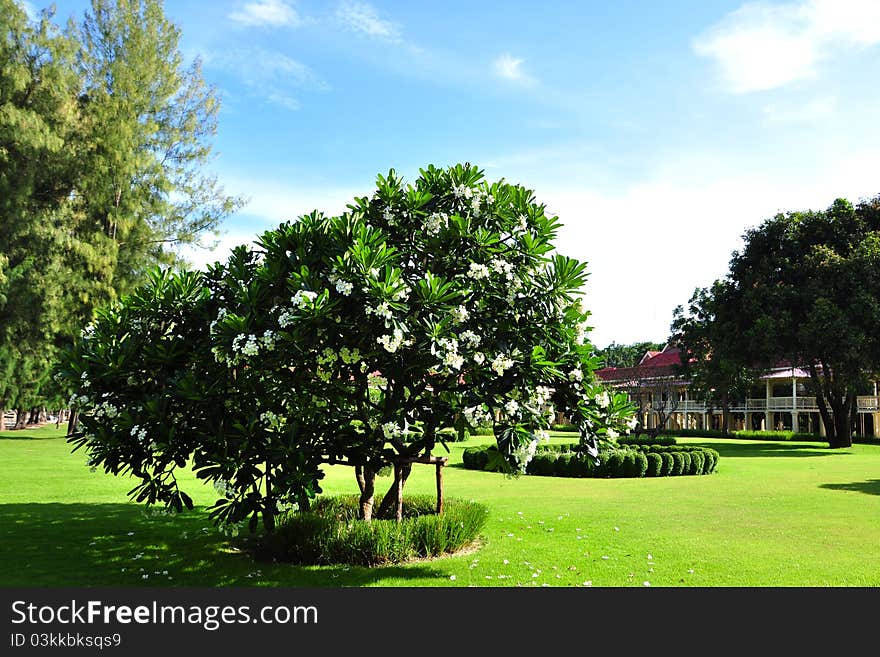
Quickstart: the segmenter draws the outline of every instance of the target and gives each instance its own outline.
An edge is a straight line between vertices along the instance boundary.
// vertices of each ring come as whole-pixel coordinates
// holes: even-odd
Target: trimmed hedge
[[[552,444],[541,446],[526,468],[526,474],[541,476],[613,478],[631,478],[665,476],[700,475],[715,472],[720,454],[715,450],[693,445],[662,445],[644,444],[617,447],[601,451],[598,464],[590,457],[576,451],[577,444]],[[489,452],[498,450],[495,445],[466,448],[463,453],[463,463],[466,469],[483,470],[494,460]]]

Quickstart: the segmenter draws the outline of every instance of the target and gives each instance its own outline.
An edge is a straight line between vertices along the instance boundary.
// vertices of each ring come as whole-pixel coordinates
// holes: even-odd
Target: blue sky
[[[412,180],[420,167],[469,161],[485,169],[487,177],[525,184],[564,222],[557,250],[588,262],[591,273],[584,302],[592,312],[595,345],[666,339],[674,306],[686,303],[694,289],[723,276],[745,230],[779,211],[827,207],[837,196],[856,200],[880,194],[880,3],[875,0],[801,0],[790,2],[689,1],[547,2],[398,2],[343,0],[165,0],[166,13],[182,28],[181,50],[187,58],[202,57],[205,79],[220,91],[222,106],[212,168],[228,191],[249,197],[249,205],[227,221],[217,251],[191,253],[196,264],[223,257],[231,245],[249,242],[260,232],[313,209],[339,213],[353,196],[369,193],[376,175],[393,167]],[[58,0],[59,17],[83,12],[85,0]]]

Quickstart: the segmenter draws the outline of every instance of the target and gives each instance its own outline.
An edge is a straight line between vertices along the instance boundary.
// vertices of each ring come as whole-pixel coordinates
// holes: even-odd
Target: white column
[[[792,423],[792,431],[796,433],[799,432],[798,410],[797,399],[797,389],[796,378],[792,377],[792,396],[793,400]]]
[[[751,430],[752,425],[751,424],[751,413],[747,411],[744,413],[745,419],[745,430]]]
[[[766,382],[765,401],[765,422],[764,431],[774,431],[774,421],[773,414],[770,410],[770,399],[772,395],[772,386],[771,381],[769,378]]]

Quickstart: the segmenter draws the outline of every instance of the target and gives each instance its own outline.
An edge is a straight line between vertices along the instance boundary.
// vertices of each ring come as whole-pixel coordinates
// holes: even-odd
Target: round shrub
[[[478,447],[465,448],[463,455],[463,462],[466,468],[477,470],[483,470],[486,466],[489,460],[488,446],[478,446]],[[468,465],[468,461],[470,461],[470,465]]]
[[[635,455],[635,467],[631,476],[639,478],[646,476],[648,465],[646,453],[638,452]]]
[[[705,458],[703,474],[708,474],[714,472],[720,455],[716,450],[707,447],[704,451]]]
[[[531,474],[541,476],[553,476],[555,469],[556,454],[551,453],[539,454],[534,456],[527,466],[527,474]]]
[[[630,478],[636,478],[644,476],[647,466],[647,459],[643,453],[635,450],[630,450],[624,456],[623,461],[619,476]]]
[[[661,467],[660,476],[671,476],[674,465],[674,461],[672,453],[664,451],[659,453],[659,455],[661,458],[662,465]]]
[[[650,453],[645,454],[646,462],[646,470],[645,475],[649,477],[655,477],[660,476],[663,462],[661,454],[649,452]]]
[[[682,474],[684,465],[683,452],[670,452],[669,454],[672,458],[673,462],[672,467],[669,474],[671,476],[679,476]]]
[[[690,466],[691,462],[690,453],[687,451],[680,452],[682,461],[682,466],[681,470],[680,475],[686,475],[690,474]]]
[[[595,467],[592,458],[578,454],[573,457],[570,462],[570,476],[582,478],[593,476]]]
[[[624,456],[619,450],[609,449],[599,453],[599,464],[596,469],[595,474],[596,477],[614,477],[619,470]]]
[[[705,459],[704,453],[700,450],[696,450],[689,453],[691,461],[689,474],[695,475],[699,475],[703,474],[703,471]]]
[[[561,477],[569,477],[570,475],[571,462],[573,458],[572,454],[568,453],[566,454],[562,454],[557,457],[554,466],[554,476]]]

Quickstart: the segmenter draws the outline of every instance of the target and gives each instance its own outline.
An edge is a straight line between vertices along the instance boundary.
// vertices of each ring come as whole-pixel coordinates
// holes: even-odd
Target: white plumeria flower
[[[292,298],[291,301],[293,305],[301,308],[305,308],[318,296],[316,292],[305,290],[298,290]]]
[[[510,357],[503,353],[498,353],[491,363],[491,368],[500,376],[504,374],[505,371],[513,366],[513,361]]]
[[[447,352],[444,357],[443,364],[451,369],[459,370],[462,366],[464,362],[464,357],[457,353],[453,352]]]
[[[568,376],[570,380],[575,381],[581,381],[583,378],[583,374],[582,370],[578,367],[571,370]]]
[[[399,328],[395,328],[392,334],[381,335],[377,340],[383,347],[387,351],[390,353],[395,353],[404,342],[403,331]]]
[[[469,318],[469,313],[466,307],[461,305],[456,308],[452,309],[450,313],[454,322],[459,324],[464,322]]]
[[[453,194],[456,198],[460,199],[467,198],[471,198],[473,194],[473,189],[464,184],[453,186]]]
[[[425,225],[426,232],[430,235],[437,235],[441,230],[447,226],[448,216],[444,213],[433,212],[426,220]]]
[[[468,273],[467,271],[467,276],[475,280],[487,279],[491,273],[486,265],[477,263],[470,263]]]
[[[467,346],[471,348],[478,346],[482,339],[477,334],[470,330],[467,330],[459,335],[460,340]]]

